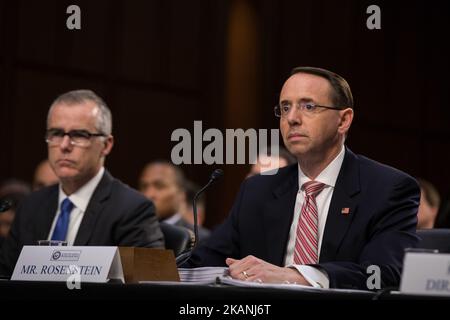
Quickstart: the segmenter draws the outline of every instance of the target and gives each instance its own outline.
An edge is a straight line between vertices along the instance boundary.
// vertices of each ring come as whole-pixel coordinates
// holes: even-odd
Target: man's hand
[[[296,269],[276,266],[250,255],[240,260],[229,258],[226,259],[226,263],[229,267],[230,274],[232,278],[241,280],[257,282],[272,283],[284,283],[286,282],[304,285],[310,285],[300,273]]]

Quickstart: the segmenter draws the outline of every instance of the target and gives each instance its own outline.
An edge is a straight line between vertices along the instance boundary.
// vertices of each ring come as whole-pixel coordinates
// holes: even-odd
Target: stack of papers
[[[274,288],[295,289],[300,290],[298,289],[318,290],[310,286],[306,286],[297,284],[279,283],[270,283],[254,282],[235,279],[230,277],[228,268],[220,267],[202,267],[200,268],[178,268],[180,280],[183,284],[221,284],[234,286],[247,287]]]
[[[154,281],[142,281],[139,283],[144,283],[168,285],[214,285],[216,284],[242,287],[263,288],[272,288],[305,291],[327,292],[356,293],[362,293],[373,294],[373,292],[363,290],[349,289],[332,289],[316,288],[309,286],[302,285],[294,283],[268,283],[247,281],[234,279],[230,277],[228,268],[222,267],[203,267],[199,268],[178,268],[180,278],[180,282]]]
[[[199,268],[179,268],[178,270],[181,283],[182,282],[194,283],[201,284],[207,284],[220,283],[219,279],[223,278],[228,277],[229,273],[228,272],[228,268],[220,267],[203,267]]]

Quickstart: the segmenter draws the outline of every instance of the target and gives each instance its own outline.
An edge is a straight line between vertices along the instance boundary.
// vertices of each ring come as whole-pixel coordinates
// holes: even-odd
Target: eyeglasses
[[[62,142],[65,136],[69,136],[70,141],[71,145],[83,147],[86,147],[90,145],[92,137],[106,137],[107,135],[103,133],[92,133],[86,130],[73,130],[66,132],[60,129],[50,129],[46,131],[45,141],[51,146],[59,146]]]
[[[302,101],[296,104],[298,110],[299,109],[302,113],[306,114],[311,115],[315,113],[321,108],[335,110],[342,110],[345,108],[339,107],[332,107],[320,105],[318,105],[312,102],[306,102]],[[282,103],[274,107],[275,116],[280,118],[288,115],[292,108],[292,104],[285,102],[287,103]]]

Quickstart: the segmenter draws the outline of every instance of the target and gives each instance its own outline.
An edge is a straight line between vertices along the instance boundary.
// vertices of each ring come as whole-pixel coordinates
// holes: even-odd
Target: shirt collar
[[[339,153],[329,164],[316,178],[315,181],[323,183],[328,186],[334,187],[342,165],[344,158],[345,152],[345,148],[343,145]],[[298,166],[299,180],[299,189],[305,183],[312,180],[306,176],[302,171],[299,164]]]
[[[66,195],[63,190],[61,184],[59,186],[59,199],[58,208],[60,208],[61,204],[64,199],[68,197],[75,207],[79,209],[84,212],[85,212],[89,202],[96,188],[100,181],[103,176],[105,170],[103,166],[95,176],[79,189],[74,193],[69,196]]]

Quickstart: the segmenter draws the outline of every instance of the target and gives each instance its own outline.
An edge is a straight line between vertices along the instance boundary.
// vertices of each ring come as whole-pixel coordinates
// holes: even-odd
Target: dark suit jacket
[[[367,289],[366,280],[371,274],[366,273],[368,265],[378,265],[381,270],[381,286],[398,286],[405,248],[417,246],[418,240],[416,235],[417,213],[420,193],[418,185],[414,179],[402,172],[346,150],[344,160],[336,182],[325,226],[318,267],[328,275],[330,282],[330,287]],[[217,228],[206,243],[196,249],[190,262],[190,266],[224,266],[226,256],[239,259],[252,255],[279,266],[283,266],[290,229],[293,217],[296,195],[298,191],[298,165],[295,164],[279,170],[278,174],[271,176],[257,175],[244,181],[229,216],[221,226]],[[348,215],[342,214],[342,208],[351,208]]]
[[[125,185],[106,171],[92,196],[87,208],[73,245],[86,246],[125,246],[148,247],[164,247],[163,235],[156,217],[153,204],[139,193]],[[6,275],[12,272],[23,245],[36,245],[37,240],[47,239],[57,210],[57,206],[59,190],[57,184],[33,193],[27,198],[23,202],[16,212],[16,216],[9,237],[5,240],[0,253],[0,274]]]
[[[201,243],[205,242],[209,237],[210,235],[210,231],[207,229],[201,226],[198,226],[198,238],[199,236],[198,242]],[[194,231],[194,225],[193,225],[186,221],[182,219],[179,219],[175,224],[175,225],[184,227],[192,231]]]

